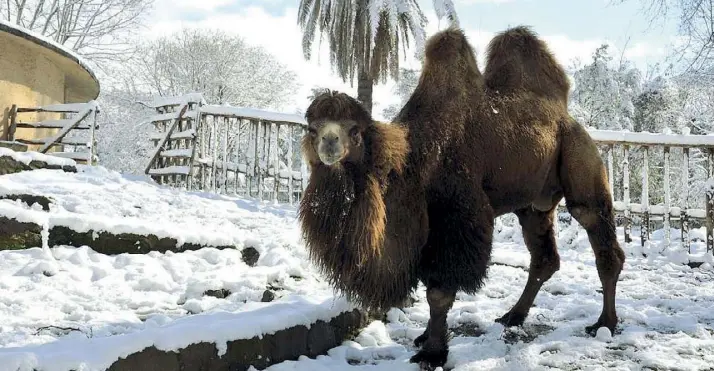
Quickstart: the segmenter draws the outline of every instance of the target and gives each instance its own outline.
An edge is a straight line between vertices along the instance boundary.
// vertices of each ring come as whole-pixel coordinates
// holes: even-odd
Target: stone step
[[[113,255],[125,253],[138,254],[145,254],[153,251],[164,252],[168,251],[177,252],[192,250],[196,250],[207,247],[212,247],[220,249],[235,248],[234,246],[207,246],[190,243],[185,243],[180,246],[175,238],[160,238],[154,235],[141,235],[129,233],[122,233],[96,232],[92,230],[85,232],[77,232],[65,226],[53,226],[49,232],[49,246],[63,245],[79,247],[85,245],[102,254]],[[25,249],[42,246],[41,226],[33,223],[21,223],[11,218],[0,216],[0,226],[7,226],[7,228],[0,227],[0,250],[14,250]],[[9,198],[25,200],[18,196]],[[41,203],[43,208],[47,207]]]
[[[28,149],[28,145],[15,141],[0,141],[0,147],[10,149],[16,152],[26,152]]]

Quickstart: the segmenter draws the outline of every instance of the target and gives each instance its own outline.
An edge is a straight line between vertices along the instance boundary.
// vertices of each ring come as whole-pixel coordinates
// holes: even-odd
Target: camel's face
[[[322,163],[328,166],[332,166],[338,164],[347,159],[354,157],[356,150],[362,147],[362,134],[357,122],[349,120],[345,121],[339,121],[325,120],[325,121],[313,123],[309,126],[308,130],[314,149]]]

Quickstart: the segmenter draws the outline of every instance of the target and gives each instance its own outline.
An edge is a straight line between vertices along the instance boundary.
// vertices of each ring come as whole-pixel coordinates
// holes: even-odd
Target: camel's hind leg
[[[556,245],[553,226],[554,222],[554,212],[555,206],[549,211],[541,211],[529,206],[529,207],[515,211],[523,230],[523,236],[531,257],[527,282],[519,299],[512,309],[496,321],[506,326],[520,326],[524,321],[541,287],[561,267]]]
[[[587,232],[595,257],[597,271],[603,287],[603,306],[601,314],[596,323],[586,327],[586,331],[593,335],[601,327],[607,327],[613,334],[618,320],[615,307],[616,285],[625,260],[624,253],[617,241],[613,207],[605,169],[596,146],[585,129],[576,123],[570,123],[563,126],[560,178],[569,212]]]

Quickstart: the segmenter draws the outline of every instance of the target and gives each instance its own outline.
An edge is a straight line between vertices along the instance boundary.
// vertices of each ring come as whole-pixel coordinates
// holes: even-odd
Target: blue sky
[[[574,58],[587,62],[595,48],[604,43],[609,43],[617,54],[626,46],[623,54],[642,68],[663,58],[669,44],[676,38],[676,22],[669,21],[650,26],[649,19],[642,11],[641,0],[629,0],[622,4],[617,4],[618,0],[453,0],[462,24],[479,54],[496,31],[520,24],[529,25],[546,40],[562,64],[569,65]],[[357,88],[344,83],[332,74],[324,47],[311,62],[303,60],[300,42],[301,34],[296,24],[297,0],[157,0],[156,12],[147,34],[147,38],[172,32],[183,26],[215,28],[240,35],[250,43],[262,45],[289,67],[297,72],[303,85],[294,106],[285,109],[291,111],[305,107],[307,103],[300,95],[307,95],[311,86],[323,86],[351,92]],[[418,0],[428,19],[427,36],[446,25],[444,21],[437,22],[431,0]],[[390,91],[392,83],[375,87],[376,112],[395,100]],[[415,66],[416,61],[411,58],[404,65]]]

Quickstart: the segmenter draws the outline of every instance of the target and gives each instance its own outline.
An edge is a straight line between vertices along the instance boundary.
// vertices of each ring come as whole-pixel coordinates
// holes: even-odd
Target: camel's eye
[[[316,129],[312,127],[308,127],[308,134],[313,138],[317,136],[317,131]]]
[[[358,127],[356,126],[355,126],[350,129],[349,134],[350,137],[355,146],[359,146],[361,143],[361,135]]]

